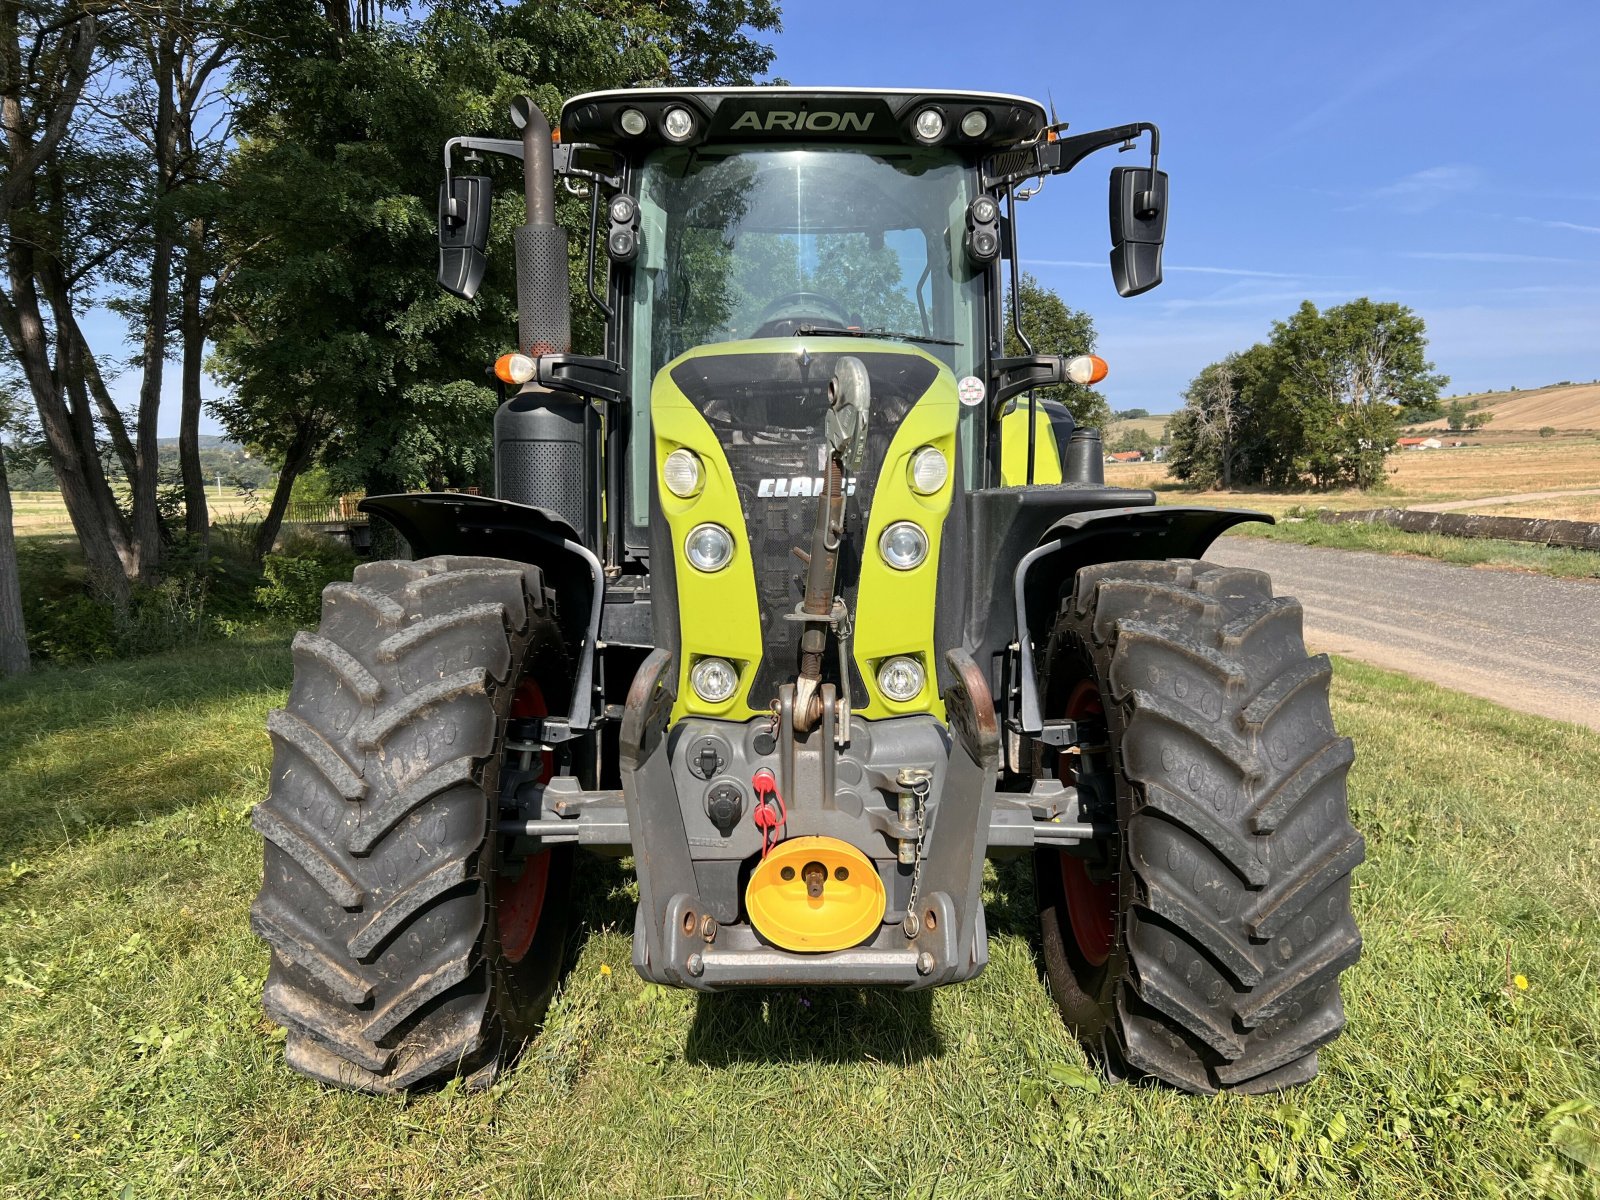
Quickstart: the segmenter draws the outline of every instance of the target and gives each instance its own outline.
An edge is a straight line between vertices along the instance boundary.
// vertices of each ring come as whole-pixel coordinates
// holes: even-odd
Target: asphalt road
[[[1430,560],[1297,545],[1254,538],[1222,538],[1204,556],[1212,562],[1269,571],[1277,593],[1295,596],[1303,605],[1309,647],[1390,668],[1531,713],[1600,729],[1600,583],[1562,580],[1529,573],[1469,568]]]

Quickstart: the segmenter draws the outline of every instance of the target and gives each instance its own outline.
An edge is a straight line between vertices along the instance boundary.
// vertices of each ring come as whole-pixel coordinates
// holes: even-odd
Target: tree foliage
[[[1018,284],[1021,313],[1021,327],[1035,354],[1080,355],[1094,353],[1096,336],[1092,317],[1085,311],[1072,308],[1053,290],[1041,284],[1031,273],[1023,272]],[[1112,419],[1109,404],[1101,393],[1090,387],[1068,383],[1038,390],[1040,398],[1058,401],[1067,407],[1080,427],[1105,428]],[[1011,303],[1008,295],[1005,307],[1005,346],[1007,355],[1021,355],[1028,352],[1013,328]]]
[[[1171,469],[1178,478],[1203,486],[1351,486],[1366,489],[1382,481],[1383,459],[1395,446],[1398,412],[1438,408],[1438,392],[1446,381],[1427,359],[1423,319],[1402,305],[1363,298],[1321,312],[1308,300],[1287,320],[1275,323],[1269,340],[1203,368],[1184,392],[1185,405],[1169,424]]]
[[[292,468],[279,492],[286,501],[293,474],[319,461],[341,487],[374,491],[488,484],[496,394],[484,370],[509,343],[514,325],[511,230],[523,221],[519,171],[491,160],[478,169],[496,180],[488,274],[477,298],[469,303],[440,292],[432,279],[440,147],[452,135],[507,136],[509,101],[524,92],[552,116],[567,95],[636,83],[739,84],[768,69],[773,51],[752,34],[777,28],[777,7],[766,0],[634,0],[598,6],[529,1],[503,6],[464,2],[434,4],[417,18],[348,29],[328,20],[320,0],[249,0],[255,20],[285,30],[285,36],[257,47],[239,71],[241,145],[228,170],[232,203],[223,234],[241,259],[224,314],[215,363],[234,391],[218,411],[232,435],[263,447]],[[600,316],[582,298],[588,204],[562,192],[557,216],[573,233],[574,348],[600,351]]]

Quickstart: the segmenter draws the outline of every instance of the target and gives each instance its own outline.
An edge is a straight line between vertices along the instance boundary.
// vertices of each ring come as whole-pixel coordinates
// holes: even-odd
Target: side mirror
[[[1163,172],[1146,168],[1118,167],[1112,169],[1110,179],[1110,231],[1113,244],[1110,259],[1116,289],[1123,298],[1138,295],[1159,285],[1162,280],[1162,249],[1165,233],[1169,177]]]
[[[472,299],[482,282],[487,262],[485,251],[488,242],[491,190],[488,177],[456,175],[440,186],[438,218],[438,236],[440,251],[438,283],[446,290],[465,299]]]

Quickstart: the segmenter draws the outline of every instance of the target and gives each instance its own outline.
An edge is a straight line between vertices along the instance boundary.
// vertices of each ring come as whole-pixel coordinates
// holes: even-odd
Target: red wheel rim
[[[1085,860],[1062,852],[1059,856],[1061,880],[1067,906],[1069,921],[1080,954],[1092,966],[1098,967],[1106,962],[1115,943],[1118,890],[1115,881],[1101,882],[1090,878]],[[1093,681],[1085,680],[1077,684],[1068,700],[1065,717],[1077,721],[1093,718],[1103,718],[1104,708],[1098,688]]]
[[[518,963],[526,956],[537,931],[547,888],[551,850],[545,849],[525,859],[521,874],[513,878],[503,873],[497,877],[495,899],[501,951],[509,962]],[[546,716],[549,711],[539,684],[531,678],[522,680],[512,701],[510,719],[522,719]],[[540,753],[542,764],[537,777],[541,783],[548,782],[554,773],[553,755],[546,751]]]

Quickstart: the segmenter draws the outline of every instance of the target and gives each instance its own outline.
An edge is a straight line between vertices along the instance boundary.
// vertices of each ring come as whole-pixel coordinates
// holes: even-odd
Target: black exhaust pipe
[[[498,410],[495,420],[495,468],[497,497],[547,510],[568,523],[583,544],[597,549],[600,535],[600,419],[592,404],[581,397],[530,382]],[[567,231],[555,221],[555,178],[550,123],[532,100],[522,99],[513,104],[513,115],[521,125],[524,154],[524,187],[527,223],[513,232],[517,280],[519,347],[530,358],[571,352],[571,326]]]

